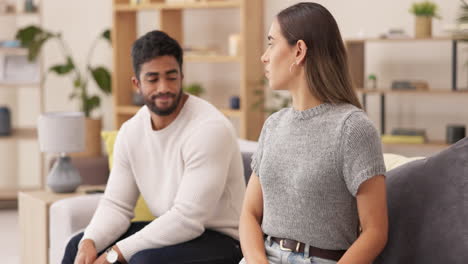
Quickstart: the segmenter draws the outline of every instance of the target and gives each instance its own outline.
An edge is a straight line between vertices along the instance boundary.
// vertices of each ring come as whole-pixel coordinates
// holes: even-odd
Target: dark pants
[[[147,263],[162,264],[231,264],[238,264],[242,257],[240,246],[238,241],[228,236],[212,230],[207,230],[200,236],[190,241],[175,245],[161,248],[152,249],[148,249],[138,252],[129,260],[129,264],[143,264]],[[80,233],[70,240],[66,248],[62,264],[73,264],[77,251],[78,244],[84,233]],[[132,235],[142,229],[149,222],[137,222],[132,224],[125,234],[120,237],[116,242]],[[101,251],[99,255],[103,253]]]

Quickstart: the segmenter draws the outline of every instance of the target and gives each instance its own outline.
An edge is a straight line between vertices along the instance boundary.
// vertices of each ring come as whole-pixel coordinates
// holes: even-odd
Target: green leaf
[[[96,68],[89,67],[89,70],[92,74],[93,78],[102,92],[106,94],[110,94],[111,92],[111,76],[109,71],[105,68],[101,66],[100,66]]]
[[[53,33],[47,32],[36,26],[29,26],[24,28],[20,28],[16,34],[15,38],[20,41],[22,47],[28,48],[28,59],[31,61],[35,61],[40,53],[41,49],[45,42],[51,38],[56,37]]]
[[[85,109],[84,110],[87,114],[87,116],[96,108],[100,106],[100,98],[97,96],[95,95],[84,99],[84,104]]]
[[[80,78],[76,78],[74,81],[74,86],[75,88],[79,88],[82,84],[81,79]]]
[[[53,66],[48,70],[54,72],[59,75],[62,75],[67,74],[73,70],[75,68],[73,63],[70,57],[67,58],[67,63],[62,65],[57,65]]]
[[[105,39],[110,43],[111,43],[111,34],[110,29],[108,29],[104,31],[101,35],[101,37]]]
[[[15,38],[20,41],[22,47],[28,47],[39,35],[43,34],[43,30],[36,26],[27,26],[29,27],[22,28],[17,31]]]

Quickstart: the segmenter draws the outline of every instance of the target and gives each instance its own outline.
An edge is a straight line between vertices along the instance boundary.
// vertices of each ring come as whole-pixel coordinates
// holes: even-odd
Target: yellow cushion
[[[147,207],[146,203],[141,195],[140,196],[134,210],[135,215],[131,222],[142,221],[151,221],[155,219],[155,218]],[[109,168],[112,168],[114,144],[118,131],[102,131],[101,135],[105,143],[105,147],[109,158],[108,160],[109,164]]]

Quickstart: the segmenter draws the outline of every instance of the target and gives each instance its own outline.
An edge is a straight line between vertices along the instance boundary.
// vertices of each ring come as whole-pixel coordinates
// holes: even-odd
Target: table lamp
[[[61,155],[57,159],[47,177],[47,186],[53,191],[57,193],[67,193],[74,192],[81,183],[81,178],[77,169],[71,164],[71,158],[66,154],[74,152],[79,152],[84,150],[85,136],[85,125],[84,114],[81,112],[49,112],[40,115],[38,121],[38,134],[40,149],[42,152],[58,154]]]

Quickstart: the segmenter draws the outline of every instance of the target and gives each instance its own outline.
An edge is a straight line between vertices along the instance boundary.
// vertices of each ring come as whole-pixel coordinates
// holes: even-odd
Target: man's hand
[[[96,259],[93,264],[109,264],[106,259],[106,253],[104,253]],[[118,254],[118,262],[124,264],[126,264],[127,263],[123,257],[122,253],[121,252],[117,246],[115,246],[117,245],[113,246],[114,252],[115,250]]]
[[[99,258],[96,259],[93,264],[109,264],[106,260],[106,253],[104,253],[100,255]]]
[[[78,250],[78,252],[74,263],[77,264],[93,264],[97,257],[97,252],[93,241],[89,239],[84,239],[86,240],[83,240]]]

